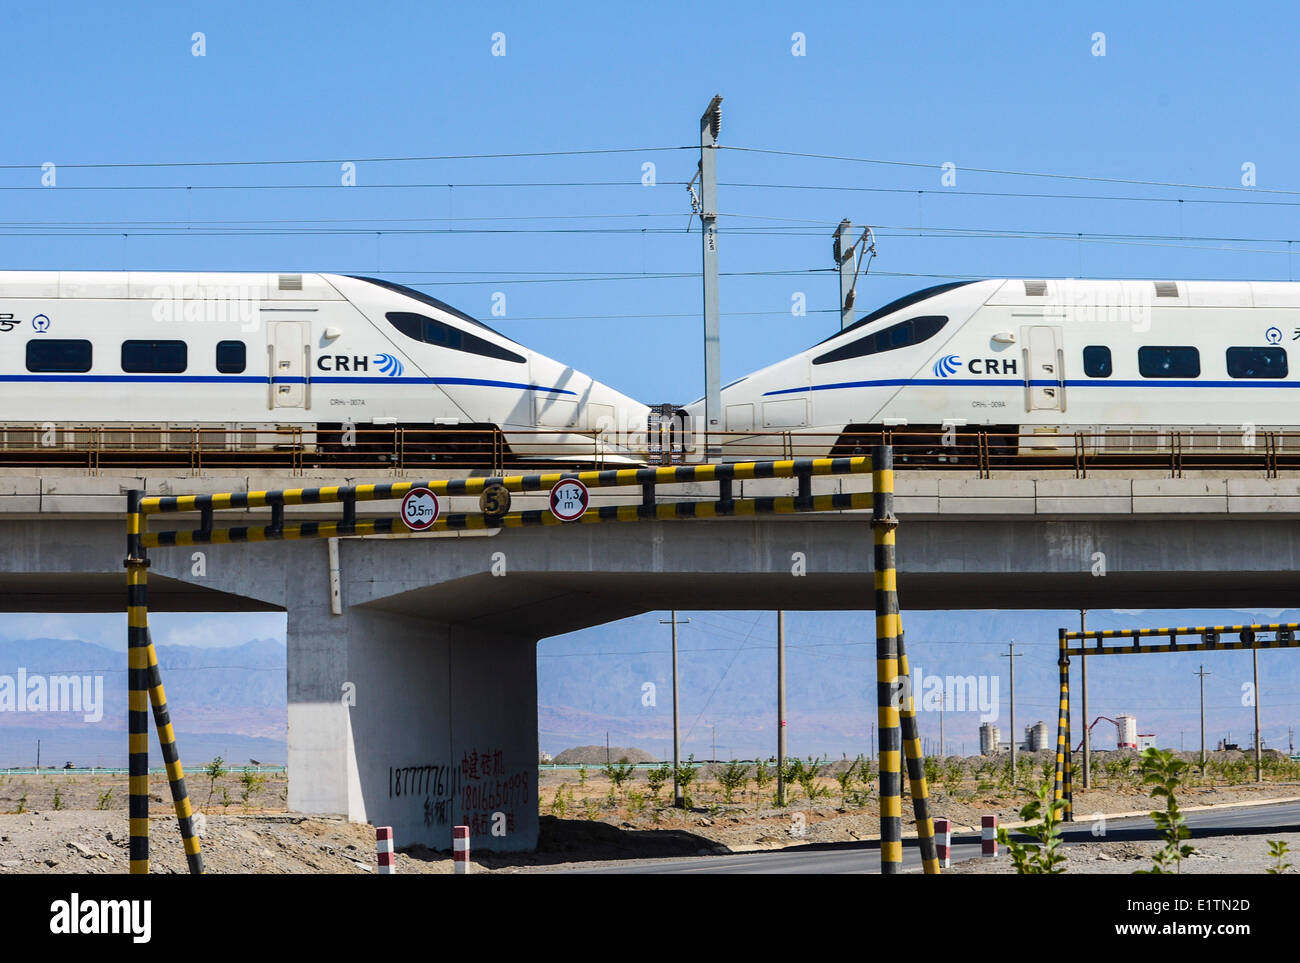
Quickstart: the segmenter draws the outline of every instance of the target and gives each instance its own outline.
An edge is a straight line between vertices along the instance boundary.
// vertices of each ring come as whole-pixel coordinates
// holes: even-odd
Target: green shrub
[[[210,781],[207,803],[210,803],[215,790],[216,782],[227,774],[228,770],[224,766],[224,759],[220,756],[216,756],[204,770]]]
[[[690,793],[691,784],[697,779],[699,768],[695,761],[692,753],[686,762],[679,766],[676,771],[677,782],[683,799],[683,804],[686,808],[690,808],[694,805]]]
[[[1191,835],[1176,799],[1177,790],[1182,787],[1182,778],[1189,765],[1176,757],[1173,752],[1147,748],[1139,758],[1143,786],[1151,786],[1150,795],[1152,799],[1165,801],[1166,809],[1154,811],[1150,814],[1166,843],[1155,855],[1152,869],[1137,872],[1155,874],[1180,873],[1181,862],[1196,850],[1183,843]]]
[[[1017,874],[1064,874],[1066,857],[1061,849],[1060,827],[1065,801],[1052,798],[1054,791],[1053,782],[1045,780],[1038,789],[1034,799],[1020,809],[1020,818],[1025,821],[1038,820],[1035,824],[1024,827],[1017,831],[1033,838],[1036,842],[1022,843],[1012,839],[1006,829],[999,828],[997,832],[998,841],[1007,847]]]
[[[624,762],[620,762],[616,764],[606,764],[602,770],[612,783],[615,790],[621,792],[623,783],[633,776],[635,771],[635,765]]]
[[[652,799],[657,803],[659,793],[665,784],[671,780],[673,775],[673,768],[666,763],[647,772],[647,781]]]
[[[1274,864],[1267,869],[1268,874],[1283,874],[1293,865],[1284,859],[1289,852],[1288,844],[1283,840],[1269,840],[1268,843],[1270,856],[1274,859]]]
[[[749,764],[732,761],[718,771],[717,775],[724,801],[729,804],[734,801],[734,797],[737,792],[743,792],[749,782]]]

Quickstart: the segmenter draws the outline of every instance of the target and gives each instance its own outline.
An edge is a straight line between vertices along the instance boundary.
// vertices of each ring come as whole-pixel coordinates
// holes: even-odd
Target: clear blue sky
[[[312,5],[25,5],[0,14],[8,42],[0,98],[7,124],[0,187],[39,188],[42,162],[59,164],[56,188],[1,191],[9,225],[0,243],[6,267],[370,271],[423,286],[472,313],[488,316],[493,291],[506,293],[507,317],[489,320],[511,335],[648,401],[686,401],[701,394],[698,278],[571,281],[575,277],[697,272],[699,234],[687,234],[685,182],[694,174],[696,150],[466,161],[366,162],[362,158],[689,145],[698,138],[698,117],[712,93],[724,94],[723,144],[920,163],[914,168],[724,151],[720,157],[723,272],[828,269],[830,227],[844,216],[879,226],[880,252],[858,303],[876,304],[931,280],[889,274],[1288,278],[1295,197],[1260,192],[1300,188],[1292,59],[1299,15],[1294,5],[1258,4],[1225,16],[1182,4],[839,5],[670,4],[481,5],[320,3]],[[723,277],[724,377],[733,378],[817,341],[835,328],[836,282],[830,273]],[[975,173],[983,167],[1239,187],[1243,162],[1257,165],[1257,192],[1217,192]],[[917,227],[1172,236],[1135,243],[990,237],[915,237]],[[76,163],[307,159],[333,162],[295,166],[76,169]],[[1188,203],[969,196],[954,190],[1184,198]],[[385,188],[378,185],[523,182],[625,182],[605,187]],[[739,183],[899,189],[903,193],[753,188]],[[358,160],[357,188],[340,187],[339,160]],[[1293,206],[1194,204],[1196,198],[1287,202]],[[210,221],[236,221],[253,232],[216,235]],[[658,187],[639,185],[644,161],[657,163]],[[794,291],[807,294],[808,316],[789,314]],[[625,233],[535,233],[536,229],[619,229]],[[942,163],[957,165],[956,187],[940,184]],[[1177,240],[1184,237],[1275,239],[1269,243]],[[505,34],[506,56],[492,57],[493,33]],[[806,56],[792,56],[793,33],[805,35]],[[191,55],[196,31],[205,34],[206,56]],[[1097,31],[1105,34],[1106,56],[1092,56]],[[399,232],[445,230],[453,216],[460,234]],[[180,190],[72,190],[164,186]],[[56,222],[80,225],[47,237]],[[320,189],[247,189],[314,184]]]

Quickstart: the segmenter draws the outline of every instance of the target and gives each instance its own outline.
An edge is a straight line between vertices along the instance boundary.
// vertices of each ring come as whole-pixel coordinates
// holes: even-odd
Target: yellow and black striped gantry
[[[1072,819],[1072,755],[1070,726],[1069,669],[1071,656],[1089,657],[1099,655],[1193,652],[1271,648],[1293,648],[1299,646],[1300,623],[1271,623],[1081,631],[1058,630],[1059,698],[1058,730],[1054,780],[1054,798],[1064,802],[1063,815],[1066,820]],[[1151,644],[1142,641],[1149,638],[1167,638],[1168,642]],[[1196,637],[1196,642],[1178,642],[1180,636]],[[1273,633],[1272,639],[1259,639],[1260,633]],[[1224,638],[1236,634],[1236,639]]]
[[[552,473],[177,496],[128,495],[128,577],[131,660],[131,871],[148,872],[146,690],[151,698],[191,871],[203,870],[156,662],[148,635],[145,578],[148,548],[389,534],[406,531],[397,517],[357,520],[356,503],[400,499],[414,489],[425,488],[440,496],[474,496],[497,484],[512,492],[543,492],[564,481],[578,480],[589,488],[641,486],[641,504],[595,506],[575,522],[563,522],[546,509],[513,512],[497,517],[474,513],[453,513],[438,518],[429,532],[634,521],[712,518],[872,509],[875,551],[875,590],[881,810],[881,862],[884,873],[901,872],[901,758],[905,753],[925,873],[939,872],[916,714],[912,700],[897,597],[892,447],[878,445],[871,456],[790,459],[774,461]],[[731,496],[732,481],[794,477],[799,482],[797,495],[738,499]],[[812,495],[813,477],[869,473],[873,475],[873,492]],[[657,502],[654,490],[659,484],[719,482],[719,499]],[[285,506],[342,504],[341,519],[284,524]],[[270,524],[214,528],[216,510],[271,509]],[[147,532],[147,515],[198,512],[201,521],[197,529]]]
[[[497,518],[478,513],[454,513],[439,517],[430,532],[613,522],[707,518],[851,510],[871,508],[871,493],[810,494],[812,477],[871,473],[871,458],[864,456],[833,458],[809,458],[767,462],[623,469],[420,481],[202,495],[142,497],[140,509],[144,515],[183,512],[201,514],[198,530],[144,533],[143,547],[320,538],[405,532],[405,527],[397,517],[356,520],[356,502],[400,499],[414,489],[426,488],[439,496],[473,496],[496,484],[511,492],[544,492],[563,481],[578,480],[589,488],[641,486],[643,494],[642,504],[595,506],[575,522],[563,522],[545,509],[512,512]],[[746,499],[731,498],[730,482],[766,478],[796,478],[799,482],[800,494]],[[665,484],[719,481],[720,497],[716,502],[686,501],[655,503],[654,486]],[[211,523],[216,510],[271,508],[271,524],[214,529]],[[284,524],[283,507],[343,503],[343,516],[340,520]]]

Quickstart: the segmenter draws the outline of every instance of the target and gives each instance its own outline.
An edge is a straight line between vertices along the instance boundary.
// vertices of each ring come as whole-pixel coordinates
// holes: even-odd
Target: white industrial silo
[[[1122,749],[1138,749],[1137,719],[1132,715],[1120,715],[1116,718],[1117,732],[1117,748]]]
[[[992,755],[998,752],[1000,740],[1000,727],[991,723],[983,723],[980,727],[979,733],[980,737],[980,751],[982,755]]]

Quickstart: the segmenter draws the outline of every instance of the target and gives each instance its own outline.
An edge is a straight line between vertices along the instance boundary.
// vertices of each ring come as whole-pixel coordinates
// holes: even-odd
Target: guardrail
[[[193,475],[225,469],[281,471],[297,476],[309,471],[372,472],[380,468],[398,476],[411,472],[483,470],[502,475],[508,470],[546,467],[603,467],[636,463],[658,465],[698,465],[704,462],[702,447],[690,442],[646,451],[645,436],[611,436],[595,431],[476,428],[319,429],[303,427],[229,429],[140,425],[105,427],[0,427],[0,468],[41,467],[81,468],[92,476],[111,469],[168,469]],[[1240,470],[1276,477],[1280,471],[1300,471],[1300,430],[1098,428],[1094,431],[1015,431],[969,426],[946,431],[911,427],[839,432],[809,431],[711,432],[728,462],[765,461],[861,455],[880,443],[893,445],[898,468],[938,471],[973,470],[985,478],[995,471],[1062,470],[1084,478],[1093,472],[1147,470],[1181,477],[1188,470]]]
[[[128,767],[89,767],[68,769],[61,767],[42,767],[38,770],[34,767],[17,767],[15,768],[0,768],[0,776],[21,775],[37,775],[41,776],[58,775],[70,776],[77,775],[129,775]],[[285,766],[268,766],[224,766],[224,771],[228,774],[258,773],[265,774],[275,774],[287,772]],[[148,770],[150,775],[167,775],[167,767],[153,767]],[[198,772],[204,771],[201,766]]]

